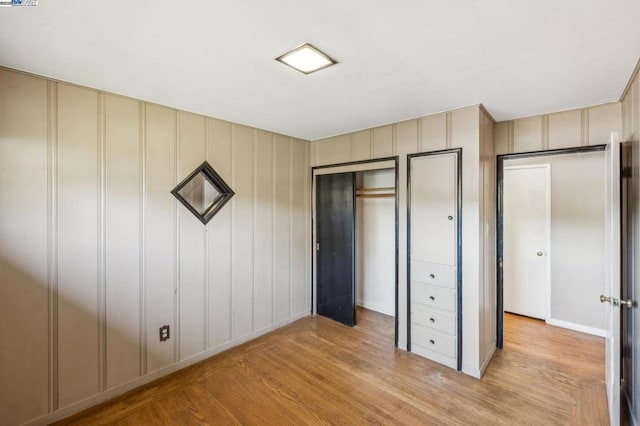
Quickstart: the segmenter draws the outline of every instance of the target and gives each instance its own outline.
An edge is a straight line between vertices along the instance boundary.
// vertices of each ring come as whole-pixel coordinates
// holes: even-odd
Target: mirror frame
[[[176,186],[171,192],[185,207],[205,225],[214,217],[235,194],[234,192],[227,184],[217,173],[207,161],[205,161],[200,165]],[[219,191],[220,195],[216,198],[212,204],[202,215],[178,192],[185,186],[196,176],[202,172],[208,181]]]

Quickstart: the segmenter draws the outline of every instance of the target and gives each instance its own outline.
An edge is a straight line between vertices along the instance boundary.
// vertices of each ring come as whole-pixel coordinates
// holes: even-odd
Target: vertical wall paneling
[[[373,129],[372,142],[372,158],[383,158],[388,157],[393,155],[393,144],[392,140],[393,134],[393,130],[391,124],[386,126],[380,127]]]
[[[479,376],[479,326],[479,296],[481,283],[479,254],[481,239],[481,229],[479,224],[481,203],[480,184],[479,131],[480,127],[478,107],[458,110],[451,112],[450,123],[450,143],[453,148],[462,147],[462,242],[462,285],[463,314],[462,322],[463,342],[463,371],[469,371]]]
[[[254,307],[254,320],[253,329],[258,330],[271,324],[273,316],[272,310],[273,306],[273,264],[272,260],[273,254],[273,192],[274,188],[273,151],[273,134],[262,131],[256,131],[254,164],[255,162],[254,179],[255,190],[254,195],[254,204],[255,208],[254,223],[255,228],[254,235]]]
[[[418,124],[417,120],[408,120],[410,121],[401,122],[395,125],[395,152],[399,155],[405,155],[410,153],[414,153],[418,151]]]
[[[57,220],[58,238],[57,242],[58,264],[58,378],[59,406],[63,407],[99,392],[98,311],[98,242],[99,225],[96,213],[99,207],[98,156],[98,97],[96,92],[64,84],[58,84],[57,109]],[[78,375],[84,380],[77,380]]]
[[[582,115],[581,110],[571,110],[549,115],[549,149],[558,149],[581,145],[582,139]]]
[[[209,252],[210,248],[210,227],[208,223],[204,227],[205,234],[204,251],[204,280],[203,284],[204,288],[204,296],[203,300],[204,304],[204,331],[203,335],[204,345],[204,351],[210,347],[210,299],[210,287],[208,284],[210,281],[210,256]],[[206,117],[203,117],[202,123],[204,135],[204,148],[203,159],[206,160],[209,158],[209,126]]]
[[[481,108],[480,149],[480,158],[482,179],[481,194],[480,199],[483,200],[481,225],[482,251],[482,266],[483,274],[481,278],[482,283],[480,309],[480,321],[481,325],[480,336],[480,369],[483,370],[489,362],[495,348],[496,334],[496,295],[495,291],[496,257],[495,218],[496,202],[496,157],[494,141],[494,123],[492,118]]]
[[[503,154],[564,148],[607,143],[612,131],[618,131],[622,128],[630,128],[624,124],[630,119],[631,115],[623,111],[629,110],[622,107],[629,97],[628,95],[621,103],[611,103],[584,108],[501,122],[495,124],[495,148],[498,155]]]
[[[513,122],[501,122],[495,124],[495,145],[496,155],[506,154],[510,152],[509,147],[509,136],[510,128]]]
[[[253,130],[247,127],[234,124],[232,128],[233,163],[233,189],[236,194],[233,199],[234,204],[232,257],[233,271],[232,296],[232,310],[233,314],[232,329],[232,338],[241,337],[253,331],[253,260],[254,207],[253,202],[254,181],[253,177],[254,169]]]
[[[0,69],[0,177],[0,275],[2,279],[0,287],[0,311],[3,319],[0,323],[0,418],[8,424],[19,424],[46,413],[49,407],[49,369],[48,242],[48,157],[47,130],[47,81]]]
[[[371,158],[372,153],[371,132],[370,130],[363,130],[352,134],[353,153],[352,160],[355,161],[367,160]],[[345,135],[341,138],[348,138],[352,135]]]
[[[180,234],[181,214],[183,206],[178,201],[174,205],[174,217],[175,221],[174,228],[174,242],[175,252],[174,263],[175,267],[174,276],[174,331],[173,335],[174,343],[174,361],[178,361],[182,359],[180,351],[181,345],[181,337],[180,296],[181,292],[180,281],[180,273],[181,269],[180,258]],[[181,115],[179,111],[174,114],[174,150],[175,154],[174,159],[174,184],[172,188],[176,186],[181,181],[180,146],[180,121]]]
[[[106,259],[105,269],[106,275],[106,350],[107,388],[112,388],[134,379],[140,375],[140,337],[139,333],[140,315],[139,284],[140,248],[139,244],[140,220],[139,202],[140,194],[139,102],[117,96],[107,95],[105,101],[107,121],[106,126]]]
[[[419,152],[433,151],[446,149],[447,145],[447,113],[442,113],[425,117],[420,120]]]
[[[275,139],[275,210],[274,233],[277,237],[275,242],[274,255],[274,277],[273,288],[274,294],[273,298],[274,304],[273,308],[274,322],[278,322],[290,316],[290,255],[290,222],[292,214],[289,206],[291,173],[290,166],[290,139],[276,134]]]
[[[595,145],[607,143],[610,139],[610,135],[612,130],[610,123],[617,124],[616,129],[621,129],[621,103],[610,103],[604,105],[593,107],[589,109],[588,134],[587,143],[590,145]]]
[[[312,151],[317,162],[320,152],[305,141],[115,95],[0,68],[0,310],[0,424],[49,423],[263,333],[309,313],[310,299],[309,281],[311,255],[309,173]],[[170,190],[206,158],[237,194],[205,227],[175,199]],[[160,343],[158,330],[163,324],[171,327],[171,339]],[[325,145],[324,158],[334,160],[336,147],[333,139]],[[352,158],[351,136],[346,136],[347,146],[337,155]]]
[[[140,250],[139,257],[139,315],[140,357],[139,362],[141,375],[147,375],[147,332],[146,327],[147,323],[146,300],[146,255],[145,234],[146,226],[145,219],[146,213],[145,209],[146,205],[145,199],[146,187],[146,106],[145,102],[139,102],[139,157],[140,161],[139,166],[139,180],[140,188],[139,192],[140,196],[139,201],[139,246]]]
[[[97,214],[99,226],[98,239],[98,340],[98,362],[99,368],[98,375],[98,380],[100,391],[106,390],[107,386],[107,350],[106,346],[107,338],[106,315],[106,97],[104,93],[98,92],[98,112],[97,116],[98,124],[97,134],[98,138],[98,182],[99,189],[98,202],[99,206]]]
[[[180,298],[179,302],[180,352],[180,359],[184,359],[205,350],[205,273],[206,269],[205,256],[205,246],[206,242],[204,225],[190,212],[184,206],[179,205],[180,219],[179,235],[180,255],[179,259],[180,267],[179,276]],[[205,144],[204,117],[189,113],[179,112],[180,117],[179,136],[179,156],[180,172],[177,180],[181,181],[191,173],[205,158]]]
[[[513,145],[514,152],[523,152],[534,151],[543,149],[542,144],[542,132],[543,128],[542,121],[542,116],[537,116],[515,120],[513,123],[513,130],[514,134]]]
[[[232,202],[216,214],[208,224],[209,230],[209,304],[210,308],[209,343],[211,348],[227,342],[231,340],[231,287],[232,283],[231,272],[232,232],[231,228]],[[232,183],[232,158],[231,123],[213,119],[208,119],[208,160],[217,173],[236,191]]]
[[[352,139],[350,135],[344,135],[333,138],[335,146],[335,151],[334,162],[339,163],[347,162],[351,161],[352,157]]]
[[[318,164],[322,165],[329,164],[335,164],[335,138],[329,138],[324,140],[316,142],[318,151]]]
[[[291,314],[297,314],[304,311],[306,306],[306,297],[307,279],[305,263],[305,250],[294,250],[295,247],[302,247],[305,245],[307,229],[306,226],[306,192],[305,179],[308,172],[306,165],[306,159],[305,142],[293,138],[291,146],[291,172],[292,176],[291,183],[291,249],[291,290]]]
[[[48,260],[47,274],[49,326],[48,334],[49,340],[49,410],[57,410],[59,405],[59,368],[58,297],[58,172],[57,154],[58,148],[58,121],[57,112],[58,82],[47,82],[47,176],[48,180],[47,193],[48,233],[47,237],[48,243],[47,248]]]
[[[305,207],[306,211],[305,215],[306,219],[305,230],[306,237],[305,244],[306,249],[305,264],[306,269],[304,285],[306,290],[305,297],[305,311],[310,313],[311,307],[311,262],[308,260],[312,259],[312,247],[311,224],[312,220],[311,199],[311,177],[310,179],[311,159],[310,154],[311,150],[311,146],[309,143],[305,143],[306,154],[305,156],[306,160],[305,169],[307,171],[305,174]]]
[[[175,159],[175,110],[149,104],[146,108],[145,115],[146,133],[144,198],[145,202],[144,218],[145,234],[144,240],[146,291],[146,371],[151,372],[174,363],[174,349],[172,341],[159,342],[159,326],[168,325],[175,332],[174,315],[175,236],[175,199],[169,192],[175,185],[174,163]]]

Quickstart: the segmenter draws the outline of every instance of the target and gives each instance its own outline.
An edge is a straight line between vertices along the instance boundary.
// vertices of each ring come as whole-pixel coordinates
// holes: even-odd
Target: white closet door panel
[[[206,239],[205,227],[185,206],[179,205],[180,224],[179,235],[180,262],[179,267],[179,324],[180,360],[205,350],[205,314],[206,300],[205,283],[206,265],[205,261]],[[186,177],[205,160],[205,121],[204,117],[189,113],[179,112],[179,172],[178,181],[182,181]]]
[[[439,156],[415,157],[411,162],[411,260],[450,266],[455,266],[456,258],[456,206],[457,180],[456,165],[457,159],[455,154],[447,154]]]
[[[99,392],[98,377],[98,271],[98,155],[97,130],[98,110],[97,92],[59,83],[58,91],[58,341],[59,406],[64,407]]]
[[[146,104],[146,158],[145,219],[145,241],[146,315],[147,371],[151,372],[174,362],[174,339],[164,342],[159,341],[159,327],[169,325],[172,331],[176,331],[174,322],[175,300],[174,288],[175,284],[176,252],[175,212],[176,200],[168,190],[176,185],[175,166],[175,123],[176,111],[151,104]]]
[[[213,347],[229,341],[231,337],[231,280],[232,202],[228,202],[215,216],[208,224],[209,246],[209,323],[209,346]],[[232,166],[231,123],[209,118],[208,145],[209,162],[216,171],[225,181],[228,185],[232,186]]]
[[[106,130],[106,256],[106,308],[107,388],[112,388],[140,376],[140,137],[139,118],[140,106],[137,101],[117,96],[106,95],[105,100]]]

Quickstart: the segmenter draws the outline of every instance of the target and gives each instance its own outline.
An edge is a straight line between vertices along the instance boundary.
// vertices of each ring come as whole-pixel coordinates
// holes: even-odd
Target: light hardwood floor
[[[115,424],[130,425],[161,424],[350,424],[488,424],[564,425],[569,424],[608,425],[608,418],[604,383],[604,339],[546,325],[539,321],[507,314],[505,321],[505,349],[496,353],[482,380],[477,380],[412,354],[393,348],[393,318],[359,308],[359,325],[352,329],[322,317],[309,317],[115,399],[65,420],[59,424]]]

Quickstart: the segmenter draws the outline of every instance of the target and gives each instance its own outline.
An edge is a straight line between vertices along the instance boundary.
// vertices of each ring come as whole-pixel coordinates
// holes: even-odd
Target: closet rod
[[[356,194],[356,197],[363,198],[376,198],[391,197],[395,197],[395,193],[390,193],[392,194]]]

